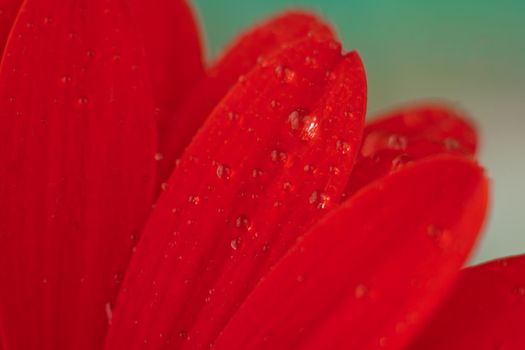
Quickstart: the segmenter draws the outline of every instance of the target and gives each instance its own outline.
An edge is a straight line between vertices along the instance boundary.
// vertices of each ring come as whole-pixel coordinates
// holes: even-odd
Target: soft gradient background
[[[420,99],[445,99],[468,111],[480,127],[483,142],[481,157],[493,180],[493,205],[491,219],[484,238],[473,262],[479,262],[505,255],[525,253],[525,67],[525,0],[504,0],[500,1],[468,0],[415,1],[401,0],[193,0],[199,12],[208,44],[208,57],[213,58],[236,33],[264,17],[283,9],[300,7],[313,9],[335,25],[346,48],[359,50],[366,65],[369,83],[369,116],[389,107]]]

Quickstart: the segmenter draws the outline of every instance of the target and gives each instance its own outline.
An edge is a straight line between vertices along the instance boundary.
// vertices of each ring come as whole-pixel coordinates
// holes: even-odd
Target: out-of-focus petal
[[[161,179],[166,180],[173,169],[176,158],[181,156],[182,152],[213,109],[226,94],[233,85],[259,63],[261,65],[265,65],[265,60],[285,45],[289,45],[298,40],[303,39],[308,35],[326,39],[334,37],[330,27],[314,15],[303,12],[288,12],[258,25],[238,38],[225,53],[209,70],[205,78],[201,80],[191,92],[185,102],[160,130],[159,139],[160,137],[161,152],[164,156],[159,173]],[[304,60],[310,59],[312,65],[320,64],[307,55]]]
[[[395,171],[412,162],[437,154],[449,154],[464,155],[470,157],[474,156],[477,148],[477,137],[475,128],[461,112],[453,108],[442,105],[428,104],[409,106],[386,113],[366,125],[361,150],[344,196],[348,197],[367,184],[383,176]]]
[[[255,69],[222,100],[184,154],[179,165],[175,170],[149,221],[130,268],[118,301],[108,339],[106,349],[137,349],[147,342],[149,350],[169,347],[208,348],[209,343],[259,280],[301,234],[339,200],[351,170],[360,143],[366,100],[365,73],[360,59],[356,52],[341,56],[340,47],[336,42],[307,38],[279,52]]]
[[[507,350],[518,350],[525,349],[525,335],[523,331],[525,322],[525,256],[503,259],[467,269],[463,271],[456,287],[451,296],[436,314],[421,336],[411,348],[424,350],[443,349],[465,349],[488,350],[498,349]]]
[[[5,45],[13,25],[15,19],[22,3],[22,0],[0,0],[0,60],[2,57]]]
[[[472,161],[457,157],[441,156],[413,164],[368,186],[327,216],[301,239],[297,244],[270,272],[244,303],[216,341],[214,349],[220,350],[253,349],[377,349],[382,348],[401,349],[430,315],[451,285],[478,235],[485,215],[487,202],[487,182],[481,169]]]
[[[154,194],[155,162],[155,112],[141,46],[130,20],[126,1],[93,1],[26,0],[16,22],[0,71],[0,141],[0,258],[0,316],[7,349],[98,349],[103,341],[115,297],[132,251],[151,206]]]

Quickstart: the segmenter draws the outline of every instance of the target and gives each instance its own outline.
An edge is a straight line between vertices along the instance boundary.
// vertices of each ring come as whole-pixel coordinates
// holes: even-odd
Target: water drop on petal
[[[346,141],[342,140],[338,140],[336,143],[336,147],[339,152],[344,155],[348,154],[351,150],[351,145]]]
[[[235,221],[235,227],[240,230],[243,231],[251,231],[253,228],[251,221],[246,215],[239,215]]]
[[[82,107],[82,106],[86,106],[88,104],[89,100],[88,98],[84,96],[80,96],[77,100],[77,104]]]
[[[217,177],[224,180],[229,180],[231,175],[231,169],[227,166],[222,164],[218,164],[220,165],[217,165],[216,172]]]
[[[201,197],[197,196],[190,195],[188,198],[188,202],[194,204],[194,205],[198,205],[200,202],[200,198]]]
[[[363,284],[358,284],[355,289],[354,293],[356,298],[359,299],[364,298],[368,293],[368,288]]]
[[[287,156],[285,152],[278,150],[273,150],[271,153],[271,157],[272,161],[277,162],[284,162],[287,158]]]
[[[240,238],[235,238],[230,241],[230,245],[233,250],[238,250],[240,245]]]
[[[389,136],[388,141],[388,146],[390,149],[397,150],[405,150],[407,147],[407,138],[401,135],[394,134]]]
[[[320,209],[324,209],[328,207],[330,205],[331,201],[331,200],[330,196],[323,192],[315,191],[314,190],[309,197],[309,203],[316,206],[316,207]]]
[[[294,111],[289,115],[288,120],[288,121],[292,130],[297,130],[299,127],[300,119],[300,115],[298,111]]]

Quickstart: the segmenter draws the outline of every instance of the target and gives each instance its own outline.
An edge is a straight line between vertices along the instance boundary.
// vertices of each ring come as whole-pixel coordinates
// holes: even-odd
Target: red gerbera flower
[[[479,235],[487,209],[488,181],[474,159],[477,143],[475,131],[462,114],[442,105],[419,105],[390,112],[363,128],[366,105],[365,72],[357,52],[343,53],[332,29],[310,13],[290,12],[264,23],[240,37],[216,63],[204,69],[192,14],[183,0],[159,0],[153,5],[144,1],[77,0],[1,0],[0,5],[0,46],[6,41],[0,71],[0,347],[4,350],[31,349],[358,349],[522,349],[525,343],[521,327],[525,314],[525,258],[508,259],[459,272]]]

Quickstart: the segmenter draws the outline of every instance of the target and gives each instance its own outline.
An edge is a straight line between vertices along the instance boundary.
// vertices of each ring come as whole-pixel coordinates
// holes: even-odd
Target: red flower
[[[484,221],[488,197],[488,180],[474,159],[477,144],[474,128],[456,111],[439,105],[421,105],[390,112],[363,128],[366,105],[365,72],[357,52],[343,54],[331,28],[312,15],[299,12],[284,14],[246,33],[211,67],[203,68],[193,17],[183,0],[159,0],[153,5],[142,0],[120,1],[99,0],[81,1],[34,0],[0,1],[0,46],[7,40],[0,69],[0,338],[0,349],[272,349],[434,349],[523,349],[525,342],[521,328],[525,314],[525,258],[513,258],[459,272],[473,246]]]

